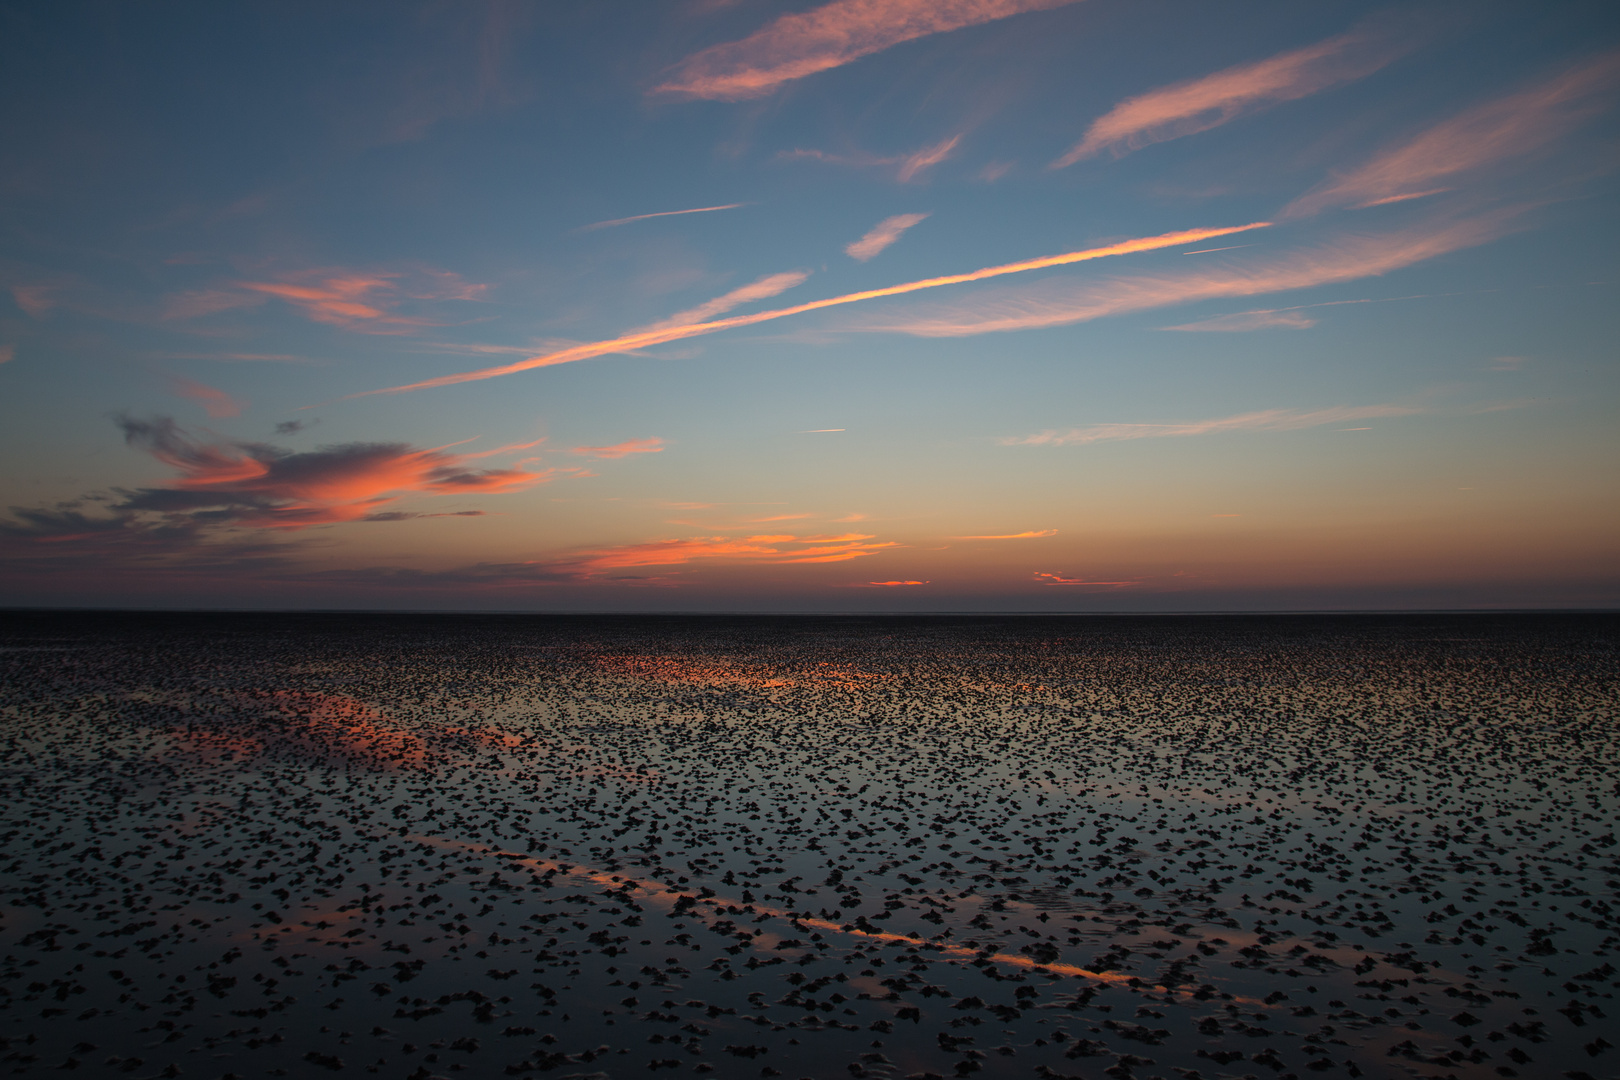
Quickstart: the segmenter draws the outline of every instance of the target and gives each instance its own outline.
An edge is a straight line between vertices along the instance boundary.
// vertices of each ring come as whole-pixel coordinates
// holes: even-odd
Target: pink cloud
[[[655,87],[653,92],[699,99],[734,101],[767,95],[784,83],[835,68],[909,40],[993,21],[1020,13],[1059,7],[1076,0],[837,0],[809,11],[784,15],[747,38],[709,47],[680,62],[671,78]]]
[[[1411,47],[1409,43],[1358,30],[1257,62],[1235,66],[1203,77],[1167,86],[1122,102],[1092,124],[1080,142],[1050,166],[1059,169],[1108,150],[1116,157],[1155,143],[1204,131],[1275,104],[1300,98],[1371,74]]]
[[[1000,439],[1002,445],[1080,445],[1098,442],[1170,437],[1185,437],[1241,431],[1290,431],[1358,420],[1416,415],[1427,411],[1418,407],[1392,404],[1365,406],[1341,406],[1312,410],[1269,409],[1220,418],[1178,423],[1111,423],[1060,431],[1047,431],[1028,436]]]
[[[1284,216],[1297,217],[1340,206],[1370,207],[1440,193],[1434,183],[1532,153],[1571,133],[1576,127],[1609,107],[1620,78],[1620,51],[1611,51],[1554,77],[1467,110],[1381,152],[1359,167],[1339,176],[1295,200],[1284,211]]]
[[[662,438],[648,437],[629,440],[609,446],[581,446],[572,448],[569,452],[576,455],[602,459],[616,459],[626,457],[634,454],[659,453],[665,449]]]
[[[427,268],[416,268],[408,273],[400,271],[310,271],[282,281],[241,281],[238,288],[275,297],[294,305],[310,320],[351,330],[377,334],[403,334],[440,323],[422,317],[403,315],[394,310],[407,300],[475,300],[481,298],[488,286],[464,281],[456,274]]]
[[[891,216],[880,222],[860,238],[846,246],[845,251],[850,257],[863,262],[870,260],[898,240],[903,233],[928,217],[928,213],[911,213]]]
[[[242,412],[243,404],[222,390],[182,377],[175,377],[172,382],[176,393],[201,403],[210,418],[225,418],[237,416]]]

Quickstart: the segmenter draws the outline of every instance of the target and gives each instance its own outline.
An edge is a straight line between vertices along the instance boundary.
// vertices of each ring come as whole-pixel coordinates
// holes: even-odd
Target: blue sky
[[[1616,148],[1620,39],[1606,5],[835,0],[831,3],[693,2],[663,4],[1,4],[0,451],[5,457],[0,604],[591,610],[1106,610],[1606,606],[1620,602],[1616,555]]]

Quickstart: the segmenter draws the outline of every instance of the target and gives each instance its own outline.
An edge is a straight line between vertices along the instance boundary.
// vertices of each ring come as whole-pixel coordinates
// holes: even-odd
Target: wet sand
[[[1,1075],[478,1077],[700,1074],[734,1077],[1613,1077],[1620,1071],[1617,936],[1620,618],[1470,615],[1140,618],[694,618],[330,615],[126,615],[0,614]]]

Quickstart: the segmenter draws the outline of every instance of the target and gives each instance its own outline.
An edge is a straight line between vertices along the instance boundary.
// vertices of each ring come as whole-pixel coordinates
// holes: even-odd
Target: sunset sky
[[[0,3],[0,592],[0,605],[530,610],[1065,611],[1567,607],[1620,606],[1620,201],[1620,26],[1611,3],[1223,3],[1182,0],[705,0],[556,2]]]

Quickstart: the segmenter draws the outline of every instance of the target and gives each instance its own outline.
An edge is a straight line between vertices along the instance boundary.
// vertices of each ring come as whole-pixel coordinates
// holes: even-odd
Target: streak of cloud
[[[702,213],[740,208],[749,205],[747,202],[651,213],[601,221],[580,227],[575,232],[586,232],[600,229],[620,226],[640,221],[663,217]]]
[[[1241,431],[1293,431],[1358,420],[1416,415],[1427,411],[1418,407],[1393,404],[1379,404],[1366,406],[1339,406],[1313,410],[1270,409],[1218,418],[1179,423],[1110,423],[1059,431],[1050,430],[1023,437],[1009,437],[998,440],[1002,445],[1041,445],[1050,446],[1081,445],[1099,442],[1171,437],[1187,437]]]
[[[1064,6],[1077,0],[837,0],[809,11],[784,15],[745,39],[711,46],[682,61],[668,80],[654,87],[652,92],[696,99],[735,101],[768,95],[782,84],[843,65],[913,39],[989,22],[1021,13]]]
[[[909,182],[921,173],[931,168],[947,158],[958,144],[962,136],[956,135],[933,146],[922,149],[904,159],[897,174],[897,178],[901,183]]]
[[[1080,578],[1071,578],[1056,574],[1044,572],[1034,572],[1034,578],[1047,585],[1081,586],[1124,587],[1141,584],[1137,581],[1093,581]]]
[[[1220,261],[1212,266],[1201,259],[1196,268],[1167,274],[1116,278],[1099,282],[1051,278],[1032,287],[985,291],[952,304],[927,305],[895,316],[871,318],[839,329],[903,333],[927,337],[952,337],[1049,327],[1214,298],[1256,295],[1376,276],[1447,253],[1487,242],[1509,231],[1517,211],[1510,209],[1458,220],[1430,223],[1380,234],[1344,235],[1314,247],[1243,261]]]
[[[873,535],[798,536],[790,534],[764,534],[745,537],[704,537],[662,540],[590,550],[543,564],[548,571],[575,577],[593,577],[618,569],[680,565],[699,560],[722,560],[779,564],[811,564],[849,561],[900,545],[893,541],[876,541]]]
[[[1263,310],[1223,315],[1185,324],[1166,327],[1162,329],[1176,331],[1221,332],[1242,332],[1274,328],[1308,329],[1318,324],[1316,319],[1296,311],[1272,310]]]
[[[1058,529],[1048,529],[1036,531],[1028,531],[1011,534],[979,535],[965,536],[955,536],[950,538],[956,540],[1009,540],[1039,538],[1051,537],[1057,535]]]
[[[443,271],[418,269],[407,275],[401,272],[313,271],[282,281],[241,281],[238,288],[278,298],[295,306],[310,320],[351,330],[375,334],[402,334],[439,324],[426,318],[402,315],[393,310],[404,300],[477,300],[488,287],[463,281],[459,276]]]
[[[810,277],[810,272],[792,271],[768,275],[686,310],[630,333],[655,331],[674,326],[681,326],[699,323],[742,305],[777,295],[801,284]]]
[[[208,416],[216,419],[238,416],[242,411],[244,405],[224,391],[199,382],[181,377],[176,377],[172,380],[175,393],[201,403]]]
[[[864,583],[863,587],[879,587],[886,588],[923,586],[932,582],[924,580],[891,580],[889,581],[873,581]]]
[[[1410,42],[1368,31],[1353,31],[1316,44],[1165,87],[1123,101],[1093,123],[1079,143],[1049,166],[1060,169],[1108,150],[1116,158],[1149,145],[1205,131],[1276,104],[1301,98],[1370,75],[1410,48]]]
[[[1290,203],[1283,212],[1288,218],[1308,215],[1332,207],[1370,207],[1438,193],[1434,183],[1537,151],[1573,132],[1578,126],[1610,106],[1620,79],[1620,52],[1613,50],[1529,87],[1471,108],[1379,153],[1363,165],[1333,179]]]
[[[657,437],[631,439],[621,443],[608,446],[581,446],[572,448],[569,453],[600,459],[617,459],[636,454],[659,453],[665,449],[662,439]]]
[[[639,333],[576,346],[500,366],[438,377],[414,383],[351,394],[348,398],[415,391],[498,377],[523,371],[619,353],[671,341],[759,323],[816,310],[878,298],[1102,258],[1170,247],[1269,226],[1265,221],[1242,226],[1185,230],[1051,256],[858,292],[754,314]]]
[[[845,251],[850,257],[863,262],[870,260],[898,240],[903,233],[928,217],[928,213],[914,213],[890,216],[881,221],[859,239],[846,246]]]

